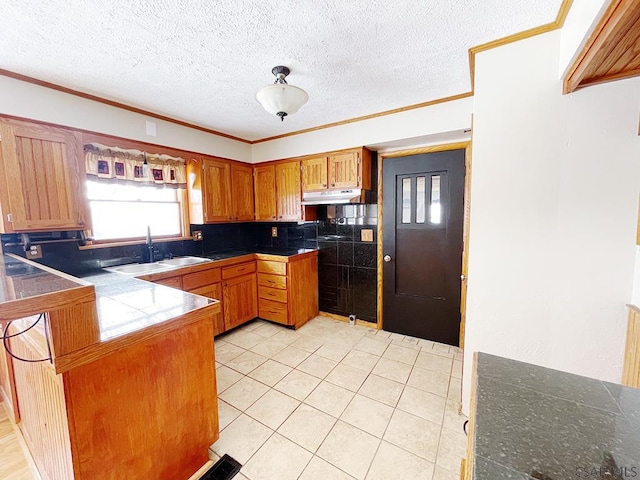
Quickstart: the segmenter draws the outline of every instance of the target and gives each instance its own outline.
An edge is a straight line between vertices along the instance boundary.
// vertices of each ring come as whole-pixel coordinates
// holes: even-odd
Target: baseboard
[[[348,317],[330,313],[326,312],[320,311],[318,315],[327,317],[344,322],[349,323],[349,319]],[[372,322],[368,322],[361,320],[356,319],[356,325],[369,327],[370,328],[378,329],[377,324]]]

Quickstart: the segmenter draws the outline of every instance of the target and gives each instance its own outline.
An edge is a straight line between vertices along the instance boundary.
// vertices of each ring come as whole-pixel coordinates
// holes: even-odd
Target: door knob
[[[391,262],[392,258],[391,256],[387,254],[383,258],[384,262],[388,263]]]
[[[466,279],[466,277],[463,273],[460,277],[461,281],[465,281]]]

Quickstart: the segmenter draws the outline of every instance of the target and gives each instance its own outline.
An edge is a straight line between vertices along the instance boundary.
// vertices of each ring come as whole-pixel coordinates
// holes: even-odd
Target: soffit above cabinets
[[[0,69],[30,77],[245,139],[255,140],[416,104],[471,91],[468,48],[554,21],[563,2],[559,0],[407,0],[399,2],[368,0],[295,1],[237,0],[187,2],[175,0],[153,1],[68,2],[61,0],[5,0],[0,17],[0,42],[3,46]],[[258,89],[273,82],[272,66],[285,65],[292,69],[287,81],[309,92],[309,102],[297,113],[282,121],[264,111],[254,97]]]
[[[587,86],[640,75],[640,3],[636,0],[613,0],[603,14],[591,35],[565,78],[564,85],[564,93],[570,93],[576,90]]]

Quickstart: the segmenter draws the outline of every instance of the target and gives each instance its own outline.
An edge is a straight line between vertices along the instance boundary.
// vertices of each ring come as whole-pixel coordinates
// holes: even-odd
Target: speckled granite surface
[[[482,353],[478,353],[475,422],[474,469],[473,476],[474,480],[535,480],[604,479],[611,480],[640,478],[640,390]]]

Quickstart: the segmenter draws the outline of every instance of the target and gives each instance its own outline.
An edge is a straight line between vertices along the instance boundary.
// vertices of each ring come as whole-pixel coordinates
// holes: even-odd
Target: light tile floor
[[[458,414],[461,394],[462,353],[458,348],[361,326],[353,326],[320,315],[296,331],[258,320],[217,338],[215,342],[219,406],[220,438],[209,450],[213,461],[226,452],[244,465],[235,478],[253,480],[387,480],[397,478],[405,480],[459,480],[460,460],[466,454],[466,438],[463,432],[464,416]]]

